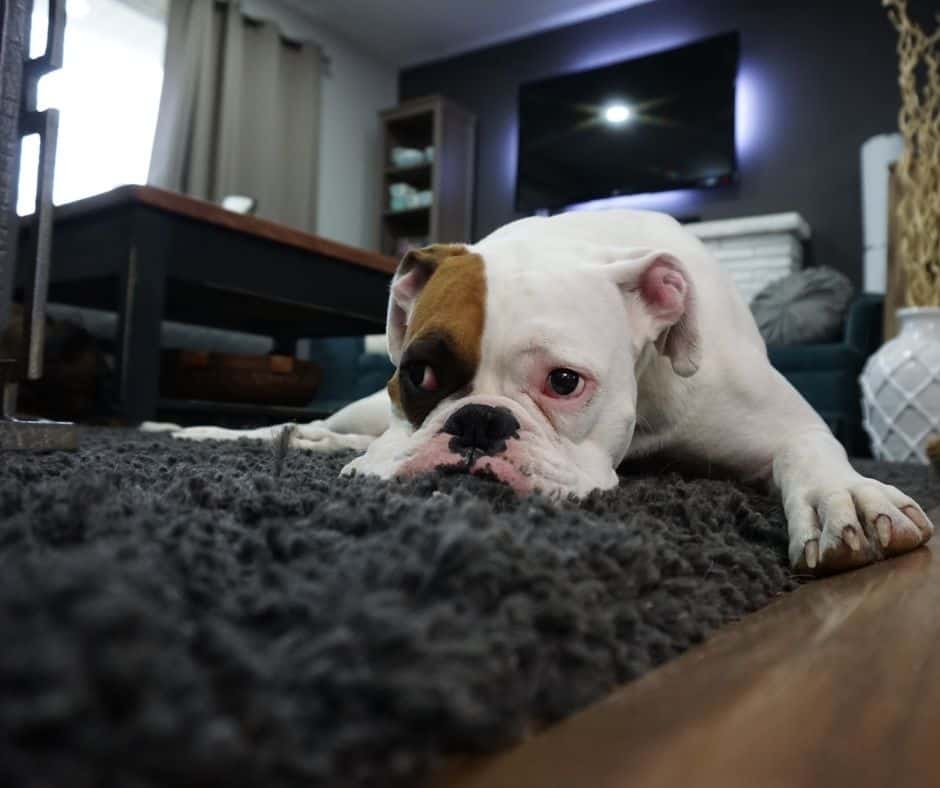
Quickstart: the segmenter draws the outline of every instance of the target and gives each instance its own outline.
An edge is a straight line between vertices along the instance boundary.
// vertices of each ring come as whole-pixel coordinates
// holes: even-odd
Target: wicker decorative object
[[[233,402],[291,406],[305,406],[315,395],[321,379],[321,370],[317,364],[287,356],[257,356],[176,350],[162,352],[161,395],[172,398],[224,402]]]
[[[940,306],[940,172],[940,25],[930,35],[909,18],[907,0],[881,0],[898,34],[899,83],[901,99],[899,129],[904,141],[904,149],[896,169],[899,191],[896,213],[898,225],[898,256],[905,275],[905,305],[910,306]]]

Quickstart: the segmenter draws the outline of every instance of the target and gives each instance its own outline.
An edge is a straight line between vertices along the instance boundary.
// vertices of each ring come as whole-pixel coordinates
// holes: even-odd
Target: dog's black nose
[[[442,431],[454,436],[449,443],[451,451],[462,454],[475,449],[482,454],[495,454],[506,450],[506,440],[516,434],[521,425],[507,408],[475,404],[470,404],[460,408],[447,419]]]

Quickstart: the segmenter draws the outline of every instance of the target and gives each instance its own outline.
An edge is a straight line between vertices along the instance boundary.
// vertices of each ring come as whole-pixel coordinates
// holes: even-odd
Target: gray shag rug
[[[521,498],[489,481],[443,475],[396,483],[335,478],[347,457],[278,452],[258,444],[192,444],[129,431],[87,431],[78,453],[0,454],[0,784],[28,788],[112,786],[390,786],[418,784],[450,754],[492,752],[599,699],[621,684],[668,660],[797,584],[786,568],[785,524],[777,499],[723,481],[633,477],[580,503]],[[907,468],[901,481],[922,495],[920,469]]]

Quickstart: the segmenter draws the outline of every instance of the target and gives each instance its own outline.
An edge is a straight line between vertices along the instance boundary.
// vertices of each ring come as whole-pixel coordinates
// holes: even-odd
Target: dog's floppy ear
[[[392,280],[387,316],[387,341],[389,357],[397,368],[403,348],[405,334],[413,309],[418,297],[437,268],[448,257],[466,253],[466,247],[458,244],[435,244],[419,249],[413,249],[407,252],[401,261]]]
[[[692,376],[698,370],[701,354],[695,297],[691,280],[683,263],[674,255],[661,251],[637,250],[636,255],[610,263],[604,271],[633,303],[628,303],[635,326],[641,335],[641,339],[654,342],[658,351],[669,358],[675,372],[682,377]]]

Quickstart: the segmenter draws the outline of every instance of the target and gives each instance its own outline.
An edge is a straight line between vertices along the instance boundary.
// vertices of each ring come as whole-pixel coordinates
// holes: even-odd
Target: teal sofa
[[[869,439],[862,426],[861,394],[859,376],[868,358],[882,344],[883,295],[862,294],[849,306],[842,341],[833,343],[783,346],[768,346],[768,355],[771,362],[794,386],[824,419],[852,457],[871,457]]]
[[[385,387],[394,372],[394,368],[386,354],[366,353],[364,337],[339,337],[310,340],[310,359],[320,365],[323,375],[316,397],[308,406],[327,415],[351,402],[374,393]]]

